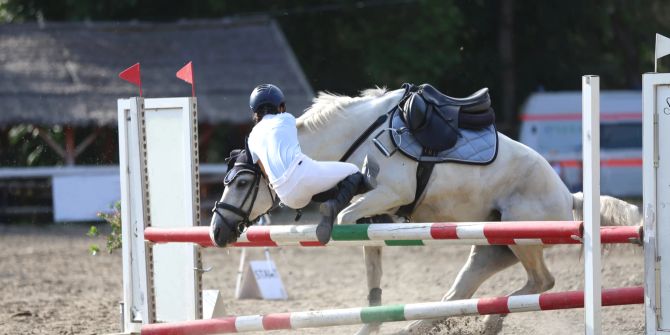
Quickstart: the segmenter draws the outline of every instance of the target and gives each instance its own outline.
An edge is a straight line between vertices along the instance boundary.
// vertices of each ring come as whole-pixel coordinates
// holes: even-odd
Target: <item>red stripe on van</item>
[[[630,159],[613,159],[605,160],[601,161],[601,165],[607,166],[618,167],[633,167],[642,166],[643,162],[641,158],[632,158]]]
[[[613,159],[601,160],[601,166],[614,167],[635,167],[642,166],[642,158],[631,158],[629,159]],[[581,168],[582,164],[581,160],[562,160],[560,161],[552,161],[552,164],[558,164],[562,167],[577,168]]]
[[[520,116],[521,121],[569,121],[582,120],[582,113],[571,113],[569,114],[549,114],[541,115],[525,114]],[[631,112],[631,113],[602,114],[601,115],[601,120],[611,121],[624,120],[641,120],[642,116],[642,113],[636,113]]]
[[[580,160],[564,160],[560,161],[551,161],[552,165],[557,164],[561,167],[577,168],[581,168],[582,167],[582,163]]]

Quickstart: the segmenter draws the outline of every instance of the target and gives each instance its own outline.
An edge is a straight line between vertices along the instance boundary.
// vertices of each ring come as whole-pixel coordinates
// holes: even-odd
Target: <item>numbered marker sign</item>
[[[264,260],[251,261],[244,265],[244,272],[240,283],[241,287],[236,294],[236,299],[253,299],[276,300],[287,300],[288,296],[282,282],[278,271],[273,261],[269,258]]]

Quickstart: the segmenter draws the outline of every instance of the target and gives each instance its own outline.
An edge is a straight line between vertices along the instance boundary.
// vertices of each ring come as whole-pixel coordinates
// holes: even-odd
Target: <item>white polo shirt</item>
[[[253,127],[248,139],[248,145],[254,164],[260,159],[268,176],[270,182],[273,183],[283,176],[290,166],[293,161],[302,154],[297,134],[296,121],[295,117],[288,112],[277,114],[266,114],[261,121]]]

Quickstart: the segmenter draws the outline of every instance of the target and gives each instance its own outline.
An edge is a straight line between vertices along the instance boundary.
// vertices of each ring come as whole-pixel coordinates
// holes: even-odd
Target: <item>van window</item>
[[[567,121],[556,121],[554,122],[538,122],[532,125],[532,132],[537,141],[533,148],[544,154],[571,153],[580,151],[581,143],[581,125],[579,122]]]
[[[640,149],[642,146],[642,124],[638,122],[630,122],[626,123],[606,124],[601,124],[600,131],[601,148],[610,149]]]

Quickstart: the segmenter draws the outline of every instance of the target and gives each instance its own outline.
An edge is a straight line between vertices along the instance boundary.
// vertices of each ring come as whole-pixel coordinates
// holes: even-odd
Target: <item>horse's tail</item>
[[[641,225],[643,217],[638,207],[625,201],[609,196],[600,196],[600,222],[601,226],[624,226]],[[576,221],[583,221],[583,192],[573,193],[573,212]]]

